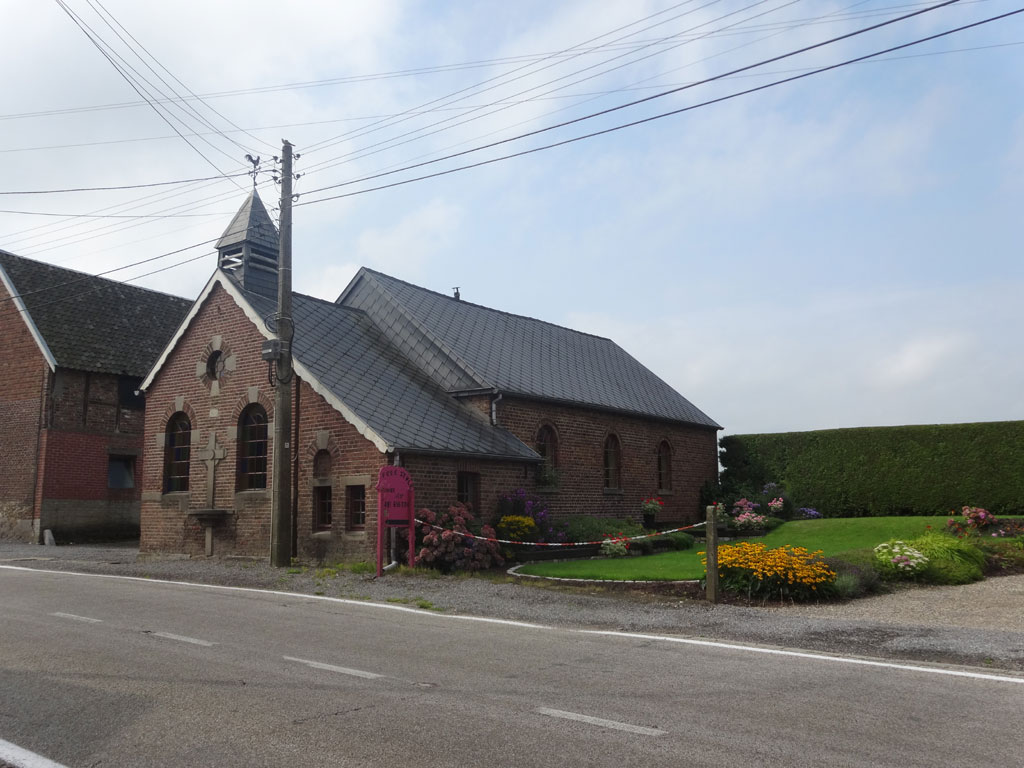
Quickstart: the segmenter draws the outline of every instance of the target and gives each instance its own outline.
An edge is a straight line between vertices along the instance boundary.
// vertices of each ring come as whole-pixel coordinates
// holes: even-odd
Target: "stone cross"
[[[199,450],[195,453],[199,459],[205,462],[207,470],[206,477],[206,503],[208,509],[214,509],[216,464],[224,458],[227,453],[226,448],[217,444],[215,432],[211,431],[208,444],[205,448]]]

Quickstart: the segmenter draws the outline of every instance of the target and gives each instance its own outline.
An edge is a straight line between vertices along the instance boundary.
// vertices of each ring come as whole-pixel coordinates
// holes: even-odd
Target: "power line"
[[[84,291],[80,291],[58,299],[34,306],[30,309],[26,306],[16,311],[22,312],[37,311],[44,308],[80,298],[86,295],[100,290],[103,286],[95,286]],[[206,258],[210,254],[202,254],[195,257],[190,258],[162,268],[128,278],[122,281],[110,281],[125,285],[139,279],[157,274]],[[87,280],[94,276],[86,275],[81,280]],[[19,297],[11,297],[2,301],[8,301]]]
[[[248,88],[209,92],[176,99],[158,99],[158,104],[166,101],[199,99],[204,100],[291,90],[296,90],[417,76],[421,75],[484,68],[496,65],[534,61],[560,55],[558,51],[527,54],[490,59],[485,59],[374,73],[268,85]],[[0,120],[10,120],[39,117],[76,114],[93,111],[101,111],[143,107],[148,106],[147,101],[122,102],[0,115]],[[857,13],[845,14],[847,18],[861,18],[883,15],[891,8],[907,8],[927,4],[922,3],[904,3]],[[754,27],[740,27],[720,34],[733,35],[771,28],[771,23]],[[988,0],[965,0],[965,4],[976,4]],[[615,49],[615,44],[589,49],[594,50],[603,47],[608,50]],[[391,115],[350,119],[377,119]],[[637,41],[638,46],[649,41]],[[617,47],[630,47],[624,44]]]
[[[80,283],[98,277],[103,277],[136,266],[152,262],[215,242],[220,238],[210,239],[152,257],[94,274],[85,274],[80,278],[13,295],[0,299],[0,303],[6,302],[55,290]],[[157,271],[137,276],[131,279],[137,279],[201,258],[207,254],[202,255]]]
[[[1016,10],[875,52],[751,88],[638,120],[541,146],[499,157],[422,176],[343,194],[296,203],[296,206],[309,205],[326,201],[345,198],[438,177],[562,146],[644,124],[761,91],[896,51],[951,35],[962,31],[1007,18],[1024,12],[1024,7]]]
[[[32,195],[66,193],[108,191],[150,188],[155,187],[221,180],[225,178],[235,178],[248,175],[244,172],[233,174],[168,181],[129,185],[123,185],[99,187],[89,187],[67,188],[40,190],[26,190],[0,191],[0,195]]]
[[[521,134],[423,162],[307,191],[306,195],[367,181],[434,164],[544,133],[642,104],[744,72],[870,32],[959,2],[959,0],[945,0],[936,5],[847,33],[717,75],[629,102]]]
[[[419,109],[423,106],[429,106],[443,101],[445,106],[462,101],[467,99],[493,90],[499,87],[505,86],[541,72],[563,63],[563,61],[554,61],[541,67],[529,72],[524,72],[504,82],[499,82],[472,93],[467,93],[487,83],[502,79],[521,70],[529,69],[530,65],[520,67],[504,75],[489,79],[477,85],[468,87],[447,96],[436,99],[415,109]],[[305,151],[307,155],[313,151],[335,145],[345,138],[358,138],[401,123],[411,119],[412,115],[385,125],[380,125],[380,123],[371,123],[371,124],[340,135],[329,140],[321,142],[312,146]],[[719,17],[711,21],[702,23],[681,32],[668,36],[664,39],[677,39],[683,35],[707,25],[765,3],[770,0],[757,0],[742,8]],[[663,20],[635,32],[630,33],[611,41],[611,43],[615,43],[627,38],[687,15],[694,12],[704,10],[709,7],[718,3],[721,0],[711,0],[711,1],[695,9],[669,19]],[[593,64],[585,68],[553,80],[547,82],[540,86],[532,87],[513,95],[513,98],[565,78],[593,68],[628,55],[635,51],[628,51],[627,53],[619,54],[596,64]],[[376,144],[371,145],[367,149],[379,146],[380,144],[389,142],[446,122],[447,121],[440,121],[431,125],[408,132]],[[341,158],[332,158],[331,160],[323,161],[310,167],[311,171]],[[587,52],[579,51],[568,58],[574,59],[584,55]],[[619,28],[600,37],[603,37],[621,31],[624,27]],[[654,43],[648,43],[639,49],[640,50],[651,47]],[[585,45],[599,38],[593,38],[579,45]],[[574,46],[573,48],[565,49],[565,51],[574,51],[578,46]],[[356,153],[350,153],[340,157],[346,157]],[[799,0],[791,0],[788,5]],[[454,118],[448,118],[449,121]],[[382,123],[387,121],[379,121]]]
[[[173,140],[179,138],[175,135],[165,135],[65,144],[7,148],[0,148],[0,154],[66,149]],[[403,113],[395,113],[388,115],[367,115],[265,126],[252,126],[236,129],[242,132],[262,130],[276,130],[344,122],[353,122],[393,118]],[[565,94],[534,97],[531,101],[549,101],[565,99],[598,97],[627,92],[664,88],[665,84],[642,86],[634,85],[597,91],[587,91]],[[872,63],[947,55],[957,53],[972,52],[1024,45],[1024,41],[1010,41],[1002,43],[974,46],[885,58]],[[468,112],[482,105],[468,105],[460,107],[444,107],[412,114],[420,116],[438,111],[453,111]],[[512,102],[501,100],[484,106],[523,104],[523,100]],[[213,135],[232,131],[211,131],[204,133],[190,133],[185,136]],[[191,181],[218,180],[219,176],[206,179],[196,179],[165,183],[185,183]],[[794,70],[774,70],[763,74],[778,74]],[[26,192],[0,192],[0,194],[31,194]],[[672,87],[689,84],[692,80],[685,83],[669,83]],[[785,27],[780,31],[788,31],[792,27]],[[829,17],[818,17],[831,19],[828,23],[837,20]],[[807,25],[824,22],[810,21]],[[723,79],[733,79],[740,76],[731,76]],[[122,189],[126,187],[96,189]],[[236,177],[247,175],[239,172]],[[72,191],[94,191],[90,190],[67,190]],[[979,3],[983,0],[972,0]]]
[[[191,148],[205,161],[223,176],[228,175],[181,133],[171,120],[169,114],[164,114],[150,96],[146,93],[141,85],[142,78],[136,70],[132,70],[139,79],[138,83],[113,59],[116,55],[128,69],[132,69],[124,60],[110,49],[110,53],[105,49],[98,36],[75,12],[71,10],[63,0],[54,0],[58,4],[86,37],[108,61],[133,90],[150,105],[154,112]],[[208,142],[205,143],[217,150],[221,151]],[[232,184],[238,185],[232,178]]]
[[[310,168],[321,170],[341,164],[333,161],[348,158],[345,162],[359,159],[406,144],[411,142],[503,111],[510,107],[502,107],[467,119],[458,119],[469,113],[458,116],[450,117],[349,153],[315,165]],[[716,30],[711,30],[700,36],[684,39],[667,49],[653,52],[635,60],[622,63],[545,92],[540,96],[545,96],[571,86],[640,62],[652,57],[699,40]],[[620,58],[627,54],[622,54],[551,80],[512,95],[511,99],[523,95],[602,65]],[[686,30],[686,33],[762,4],[769,0],[760,0],[752,4]],[[798,2],[800,0],[790,0],[782,5],[757,14],[753,18],[758,18]],[[454,119],[460,121],[424,134],[430,128],[453,122]],[[532,97],[509,104],[513,106],[532,101],[538,97]],[[495,104],[488,104],[475,109],[470,112],[482,110]],[[725,29],[743,22],[739,21],[718,29]],[[413,137],[401,142],[397,140],[406,137]],[[685,33],[680,33],[670,37],[677,38]]]
[[[610,34],[614,34],[615,32],[626,28],[630,26],[634,26],[645,21],[668,12],[683,5],[685,5],[694,2],[694,0],[683,0],[685,1],[676,4],[667,9],[665,9],[642,19],[638,21],[632,22],[617,29],[594,38],[591,40],[585,42],[591,42],[595,40],[601,39],[602,37],[606,37]],[[712,0],[706,5],[710,5],[721,1],[719,0]],[[472,89],[479,86],[472,86],[467,89],[463,89],[463,91]],[[73,222],[68,226],[73,226],[76,224]],[[765,2],[768,0],[759,0],[759,2]],[[104,229],[108,227],[112,225],[105,225]],[[137,226],[137,224],[133,224],[129,226]],[[497,79],[499,78],[491,78],[491,80]],[[62,239],[69,239],[67,238],[59,238]],[[427,104],[433,103],[432,101]],[[461,93],[461,91],[455,93]],[[647,29],[652,28],[651,26]],[[706,7],[705,5],[701,7]],[[643,29],[639,31],[644,31]],[[566,50],[571,50],[570,48]],[[489,82],[488,80],[484,82]],[[60,0],[57,1],[60,2]]]
[[[65,213],[0,209],[0,214],[22,215],[56,217],[70,218],[137,219],[196,218],[194,217],[229,216],[233,214],[214,213],[180,214],[142,214],[132,215],[98,214]]]
[[[179,205],[169,210],[179,210],[184,209],[189,210],[189,209],[193,210],[199,206],[185,204],[187,205]],[[70,238],[68,237],[59,238],[59,240],[69,240],[69,239],[73,242],[82,242],[83,240],[82,238],[74,239],[78,236],[71,236]],[[108,229],[112,228],[116,226],[119,229],[125,229],[126,227],[119,225],[111,224],[107,224],[102,227],[102,229]],[[205,198],[207,200],[223,199],[226,197],[223,195],[217,195]],[[140,225],[148,222],[140,219],[140,220],[128,226],[129,227],[139,226]],[[64,224],[65,228],[78,226],[79,222],[73,222],[75,221]],[[344,186],[344,184],[339,185],[334,185],[331,187],[326,187],[314,191],[321,191],[325,189],[333,188],[337,186]],[[358,179],[351,182],[344,182],[347,184],[355,183],[359,181],[363,181],[367,179]],[[101,234],[95,234],[84,239],[94,239]],[[394,171],[391,171],[391,173],[396,173],[403,169],[399,169]],[[810,23],[805,20],[801,22],[801,24],[806,23]],[[720,30],[716,30],[711,33],[716,33],[720,32]],[[439,158],[436,162],[437,162],[446,158]],[[184,194],[179,192],[175,194],[177,195]],[[418,165],[408,167],[419,167],[419,163]],[[56,243],[58,241],[49,241],[52,243]],[[72,243],[65,243],[65,246],[71,244]],[[817,21],[817,19],[813,19],[810,21]],[[63,246],[57,246],[53,246],[54,247],[65,247]],[[44,248],[44,250],[49,250],[49,248]],[[687,85],[691,86],[694,84],[689,84]],[[366,178],[374,178],[373,176]],[[142,207],[138,205],[134,207]],[[409,170],[406,167],[404,170]],[[50,245],[48,243],[43,245]],[[621,90],[620,88],[615,90]]]
[[[218,117],[225,121],[233,128],[244,133],[251,138],[274,151],[276,147],[241,128],[220,112],[211,106],[194,92],[164,65],[118,21],[108,9],[98,0],[85,0],[131,50],[130,44],[117,31],[110,23],[111,21],[152,61],[165,72],[180,86],[185,89],[192,98],[200,103]],[[214,125],[193,110],[194,114],[222,137],[232,142],[235,146],[243,150],[247,149],[229,137],[223,131],[218,131]],[[188,100],[176,92],[173,87],[151,67],[148,68],[168,87],[179,102],[185,104]],[[144,59],[136,53],[137,57],[145,63]],[[103,14],[111,20],[106,21]],[[102,13],[95,10],[98,6]]]

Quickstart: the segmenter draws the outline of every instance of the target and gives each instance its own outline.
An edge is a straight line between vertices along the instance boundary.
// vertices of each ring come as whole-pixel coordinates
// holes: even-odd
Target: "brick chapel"
[[[701,486],[717,478],[717,431],[720,426],[610,340],[459,300],[363,267],[334,302],[294,294],[293,481],[293,552],[302,558],[316,552],[337,559],[369,559],[376,545],[376,478],[383,465],[402,465],[414,481],[417,506],[441,510],[460,500],[489,520],[501,495],[520,488],[544,496],[554,516],[581,514],[638,517],[642,498],[658,493],[665,501],[661,523],[696,520]],[[274,400],[268,365],[260,356],[276,311],[278,233],[254,190],[217,243],[220,263],[142,384],[146,400],[141,513],[141,552],[264,556],[269,552]]]

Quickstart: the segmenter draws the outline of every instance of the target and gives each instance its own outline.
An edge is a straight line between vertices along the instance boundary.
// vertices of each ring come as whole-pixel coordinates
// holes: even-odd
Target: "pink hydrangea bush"
[[[420,540],[414,565],[436,568],[444,572],[460,570],[484,570],[502,565],[503,561],[494,529],[487,525],[481,526],[476,534],[479,538],[474,538],[474,516],[464,505],[458,503],[448,508],[447,512],[437,514],[427,508],[418,511],[417,518],[423,522],[416,528]]]

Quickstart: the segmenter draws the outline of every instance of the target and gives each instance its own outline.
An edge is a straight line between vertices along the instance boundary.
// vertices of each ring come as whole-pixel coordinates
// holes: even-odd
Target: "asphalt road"
[[[0,569],[0,739],[67,766],[388,766],[409,762],[429,766],[1015,766],[1024,764],[1024,677],[1010,673],[789,653],[766,648],[490,621],[414,610],[405,606],[60,573]]]

